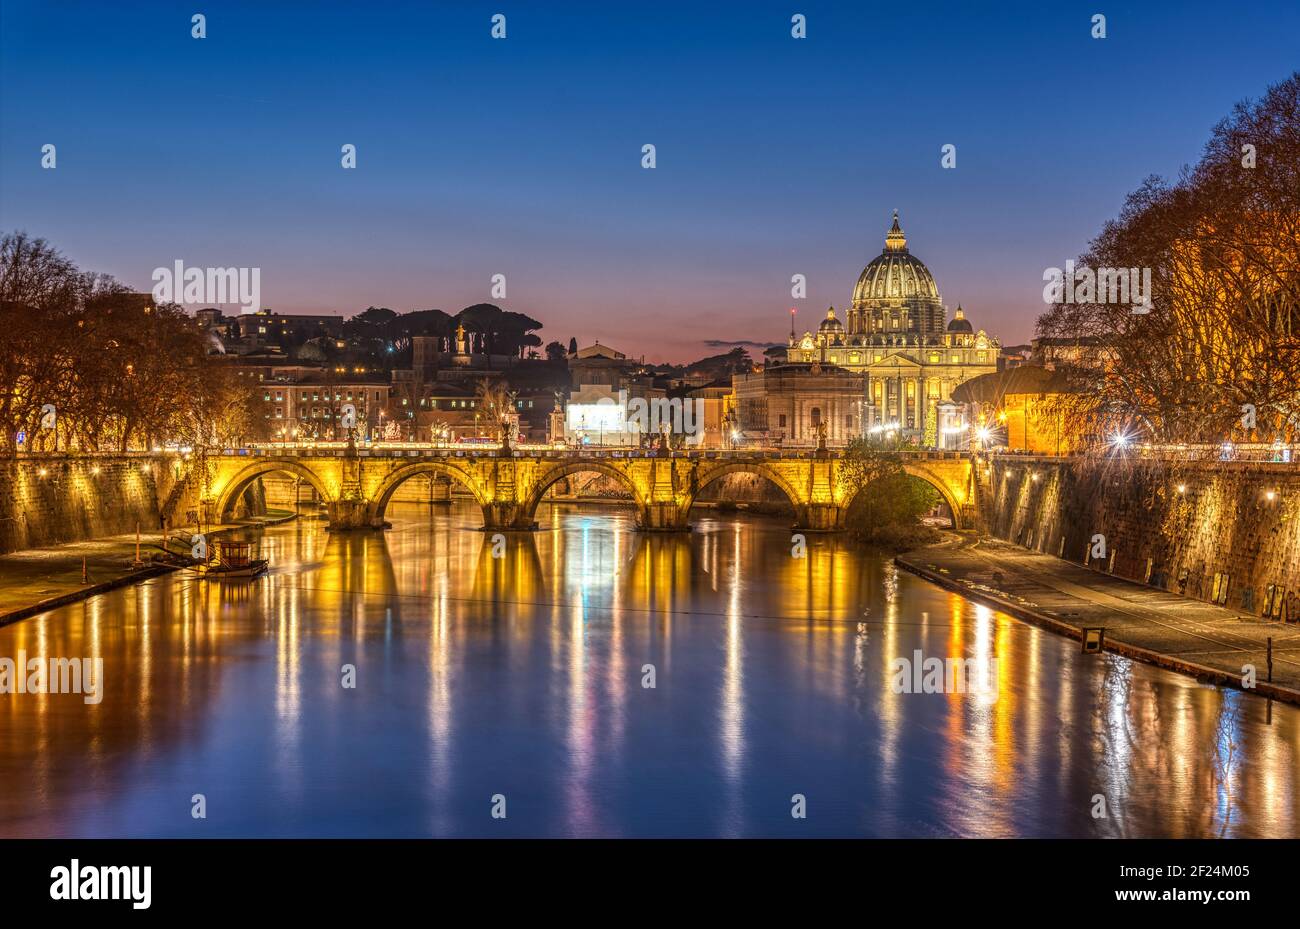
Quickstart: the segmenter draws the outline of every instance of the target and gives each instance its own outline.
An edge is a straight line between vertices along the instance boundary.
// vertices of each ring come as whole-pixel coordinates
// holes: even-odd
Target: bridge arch
[[[721,465],[711,468],[700,477],[693,486],[689,495],[682,504],[682,516],[684,522],[692,506],[704,488],[727,475],[735,473],[749,473],[756,474],[774,484],[785,494],[796,513],[800,513],[807,502],[802,494],[781,474],[775,469],[759,461],[746,461],[742,460]]]
[[[952,529],[957,530],[962,529],[962,504],[946,481],[928,469],[914,464],[905,460],[901,463],[904,470],[909,476],[927,483],[938,493],[952,514]],[[860,488],[850,497],[843,501],[844,512],[847,514],[855,501],[870,485]]]
[[[311,485],[323,501],[333,500],[336,494],[329,491],[321,477],[310,468],[293,459],[285,458],[259,458],[231,476],[225,483],[224,488],[217,496],[216,519],[223,519],[239,498],[253,481],[265,474],[276,472],[285,472],[299,477]]]
[[[611,477],[630,490],[638,512],[644,510],[646,501],[641,489],[626,470],[605,462],[591,459],[579,459],[547,470],[539,476],[523,504],[522,513],[528,520],[532,520],[548,489],[561,479],[572,474],[587,472],[595,472]]]
[[[967,501],[966,492],[963,488],[960,497],[954,490],[950,483],[934,473],[931,469],[906,462],[904,462],[904,469],[913,477],[926,481],[938,491],[952,513],[952,530],[959,530],[964,528],[962,521],[963,508]]]
[[[397,489],[408,480],[423,474],[434,474],[448,477],[454,482],[460,484],[470,491],[478,505],[486,512],[486,507],[492,502],[478,479],[468,469],[447,461],[435,460],[413,462],[395,469],[385,476],[382,482],[376,487],[372,497],[373,512],[375,520],[382,521],[386,508]]]

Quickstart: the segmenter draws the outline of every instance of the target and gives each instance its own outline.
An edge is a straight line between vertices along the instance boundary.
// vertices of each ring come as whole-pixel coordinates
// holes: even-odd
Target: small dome
[[[833,332],[842,333],[844,330],[844,326],[835,316],[833,307],[828,309],[826,319],[819,325],[819,332]]]
[[[962,307],[959,305],[956,310],[954,317],[947,325],[947,331],[951,333],[964,333],[973,334],[973,329],[972,325],[965,317]]]

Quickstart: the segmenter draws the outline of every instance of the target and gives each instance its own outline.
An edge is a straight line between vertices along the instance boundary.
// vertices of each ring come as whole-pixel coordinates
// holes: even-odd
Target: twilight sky
[[[745,341],[783,341],[796,304],[800,331],[846,303],[862,266],[879,252],[895,207],[912,249],[933,271],[945,301],[1007,344],[1027,341],[1042,305],[1043,270],[1074,258],[1146,174],[1172,175],[1197,158],[1213,123],[1299,66],[1300,3],[1042,1],[1026,3],[822,2],[675,3],[429,2],[24,2],[0,0],[0,228],[46,237],[76,262],[147,292],[156,266],[259,266],[263,305],[284,312],[356,313],[372,304],[404,311],[491,301],[542,320],[544,341],[599,341],[651,360],[687,361]],[[808,300],[791,301],[790,276],[808,275]],[[808,39],[790,38],[790,16],[807,15]],[[490,300],[490,278],[507,275],[507,300]],[[207,39],[189,36],[194,12],[207,15]],[[357,169],[340,167],[342,144],[357,145]],[[57,169],[41,169],[41,146],[57,145]],[[490,38],[491,16],[507,16],[507,39]],[[940,148],[957,146],[957,168],[940,168]],[[657,145],[657,168],[640,167],[644,143]],[[1091,38],[1091,16],[1107,17],[1107,39]]]

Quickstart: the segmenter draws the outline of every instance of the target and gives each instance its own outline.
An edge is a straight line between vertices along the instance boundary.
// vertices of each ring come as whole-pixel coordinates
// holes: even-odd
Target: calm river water
[[[508,538],[496,559],[474,508],[451,506],[394,505],[387,533],[329,534],[317,520],[284,524],[259,535],[272,574],[251,583],[204,583],[175,573],[0,629],[0,656],[102,657],[106,695],[96,706],[77,695],[0,695],[0,836],[1294,836],[1300,833],[1300,711],[1113,657],[1083,656],[1078,646],[928,584],[846,541],[811,537],[806,559],[793,558],[785,520],[697,511],[690,536],[637,534],[628,509],[543,505],[538,533]],[[923,656],[996,659],[996,695],[893,692],[893,662]],[[342,687],[343,665],[355,666],[355,688]],[[795,794],[803,795],[806,819],[790,815]],[[196,794],[205,797],[206,819],[191,816]],[[505,819],[493,819],[494,794],[504,797]]]

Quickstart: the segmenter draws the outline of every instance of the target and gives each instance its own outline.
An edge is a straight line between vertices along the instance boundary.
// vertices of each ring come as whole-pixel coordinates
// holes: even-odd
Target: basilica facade
[[[777,352],[763,371],[735,378],[736,405],[742,431],[754,440],[797,445],[813,445],[824,423],[829,444],[842,444],[859,435],[885,431],[897,432],[923,446],[938,446],[953,388],[971,378],[998,370],[999,342],[973,327],[959,305],[949,322],[935,279],[924,263],[910,252],[896,212],[882,252],[861,272],[842,322],[832,306],[816,332],[792,333],[784,352]]]

